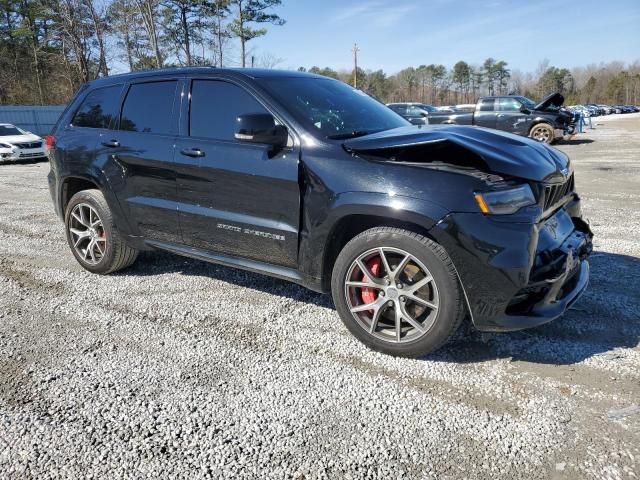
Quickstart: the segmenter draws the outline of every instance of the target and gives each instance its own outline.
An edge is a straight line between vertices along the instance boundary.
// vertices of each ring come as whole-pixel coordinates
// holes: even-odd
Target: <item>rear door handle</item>
[[[191,148],[189,149],[185,149],[181,150],[181,154],[186,156],[193,157],[204,157],[206,153],[198,148]]]
[[[102,145],[106,147],[115,148],[120,146],[120,143],[116,140],[113,139],[109,141],[102,142]]]

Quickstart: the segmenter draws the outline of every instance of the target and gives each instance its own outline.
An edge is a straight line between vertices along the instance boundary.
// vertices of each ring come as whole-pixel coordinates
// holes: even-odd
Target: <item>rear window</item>
[[[97,128],[109,128],[110,124],[117,116],[119,108],[119,102],[122,85],[113,86],[95,89],[89,93],[75,114],[72,120],[72,125],[76,127]]]
[[[132,84],[124,102],[120,123],[120,130],[159,134],[167,134],[171,133],[172,114],[177,81],[163,81],[159,82]]]

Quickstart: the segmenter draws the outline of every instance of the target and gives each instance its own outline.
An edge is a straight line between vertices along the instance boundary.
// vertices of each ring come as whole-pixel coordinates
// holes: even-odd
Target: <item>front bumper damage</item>
[[[0,162],[9,162],[23,160],[46,159],[47,155],[45,148],[39,148],[23,149],[13,145],[11,148],[0,147]]]
[[[430,233],[447,249],[456,267],[474,324],[480,331],[510,331],[533,327],[546,323],[562,315],[583,293],[588,283],[589,275],[588,257],[592,249],[592,234],[587,223],[582,220],[579,198],[574,194],[573,199],[541,223],[513,222],[484,216],[480,214],[449,214]]]

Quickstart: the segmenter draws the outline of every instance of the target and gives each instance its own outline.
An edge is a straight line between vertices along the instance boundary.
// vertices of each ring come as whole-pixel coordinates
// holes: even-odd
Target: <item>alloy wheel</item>
[[[80,203],[73,208],[69,224],[69,230],[73,246],[79,258],[84,262],[91,265],[97,265],[104,257],[107,247],[107,243],[106,232],[104,228],[103,223],[97,212],[91,205],[84,203]]]
[[[439,306],[439,294],[434,278],[424,264],[414,256],[403,250],[391,247],[380,247],[366,251],[353,261],[347,272],[344,284],[344,292],[349,310],[360,327],[373,336],[390,343],[401,343],[413,341],[427,334],[435,322]]]

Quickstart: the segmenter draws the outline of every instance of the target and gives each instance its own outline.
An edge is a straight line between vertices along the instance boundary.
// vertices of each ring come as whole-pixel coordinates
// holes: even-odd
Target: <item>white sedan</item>
[[[20,160],[37,159],[45,159],[47,155],[46,147],[42,138],[29,132],[23,130],[11,124],[0,123],[0,162]]]

